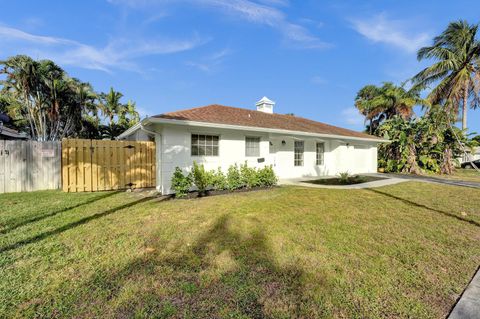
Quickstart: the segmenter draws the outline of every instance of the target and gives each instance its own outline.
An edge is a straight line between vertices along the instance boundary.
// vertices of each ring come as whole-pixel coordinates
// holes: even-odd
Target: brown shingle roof
[[[338,135],[349,137],[353,137],[374,139],[378,139],[377,137],[363,133],[334,126],[292,115],[274,114],[270,114],[258,111],[214,104],[206,106],[162,114],[154,116],[154,118],[159,118],[177,120],[193,121],[211,123],[243,126],[276,129],[314,133]]]

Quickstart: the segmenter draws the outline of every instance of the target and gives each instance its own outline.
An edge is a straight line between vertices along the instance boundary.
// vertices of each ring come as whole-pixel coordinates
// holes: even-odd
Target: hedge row
[[[264,187],[270,187],[277,184],[278,179],[274,172],[272,166],[266,166],[260,169],[248,167],[246,163],[239,166],[236,164],[229,167],[226,174],[222,172],[221,168],[209,171],[205,170],[204,165],[199,165],[193,161],[193,169],[185,175],[180,167],[176,167],[173,175],[171,181],[172,188],[175,192],[176,197],[185,197],[194,185],[200,194],[204,194],[208,189],[219,190],[234,190],[243,188]]]

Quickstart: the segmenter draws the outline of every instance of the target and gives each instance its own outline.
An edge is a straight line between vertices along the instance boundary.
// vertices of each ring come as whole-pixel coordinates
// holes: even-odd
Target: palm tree
[[[126,104],[121,107],[118,113],[119,121],[118,119],[118,124],[124,126],[129,127],[139,122],[140,118],[139,114],[136,110],[136,103],[130,100]]]
[[[3,66],[0,74],[6,74],[6,79],[1,81],[0,84],[3,86],[2,91],[3,94],[9,96],[18,101],[24,108],[22,110],[28,120],[30,133],[33,138],[40,135],[39,125],[36,120],[35,113],[35,107],[31,97],[38,86],[37,75],[37,62],[27,56],[19,55],[0,62]]]
[[[467,21],[461,20],[449,24],[445,31],[440,35],[434,38],[433,45],[421,48],[417,54],[418,60],[429,59],[435,60],[434,64],[424,69],[412,78],[413,83],[420,88],[425,88],[435,83],[436,85],[427,97],[431,104],[440,104],[445,105],[448,114],[453,110],[456,115],[461,106],[462,112],[462,128],[464,131],[467,127],[467,108],[470,99],[472,109],[476,108],[479,102],[480,80],[480,42],[476,39],[478,26],[477,24],[470,25]]]
[[[373,85],[367,85],[360,90],[357,94],[355,101],[355,106],[359,111],[365,118],[365,122],[369,120],[368,131],[369,129],[369,134],[373,134],[373,123],[374,119],[379,115],[378,110],[376,110],[372,103],[373,99],[381,94],[380,90],[377,86]]]
[[[114,90],[115,89],[111,88],[108,94],[102,93],[100,96],[100,108],[102,112],[109,120],[109,124],[112,125],[114,124],[114,119],[115,115],[118,115],[122,107],[120,100],[123,96],[123,94]]]
[[[426,101],[420,97],[418,90],[407,90],[402,86],[397,86],[390,82],[386,82],[380,87],[373,85],[368,85],[362,88],[357,94],[355,101],[355,106],[370,124],[368,129],[370,134],[374,133],[382,121],[398,116],[405,120],[409,119],[414,115],[413,107],[417,105],[427,105]]]
[[[28,124],[28,129],[23,129],[29,131],[32,138],[41,141],[62,139],[63,137],[75,135],[80,129],[83,116],[89,112],[96,114],[94,102],[92,98],[93,91],[89,85],[69,77],[64,70],[53,62],[48,60],[36,61],[27,56],[18,55],[0,62],[3,67],[0,71],[0,74],[5,74],[4,80],[0,81],[2,96],[9,106],[9,112],[14,114],[16,118],[23,118]]]

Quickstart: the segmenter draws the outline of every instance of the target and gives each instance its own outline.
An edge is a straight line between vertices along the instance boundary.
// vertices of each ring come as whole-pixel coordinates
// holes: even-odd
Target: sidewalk
[[[472,280],[463,293],[457,303],[448,317],[448,319],[480,319],[480,267]]]

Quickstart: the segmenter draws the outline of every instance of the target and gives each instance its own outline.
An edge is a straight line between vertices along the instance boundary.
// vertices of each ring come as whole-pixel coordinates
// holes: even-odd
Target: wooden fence
[[[99,191],[132,188],[154,187],[156,185],[155,154],[155,142],[116,141],[73,139],[66,139],[62,141],[62,169],[63,191],[70,192]]]
[[[60,173],[61,165],[60,157],[61,153],[60,146],[60,142],[43,142],[12,140],[0,140],[0,193],[30,191],[49,189],[59,189],[61,186],[61,177]]]

